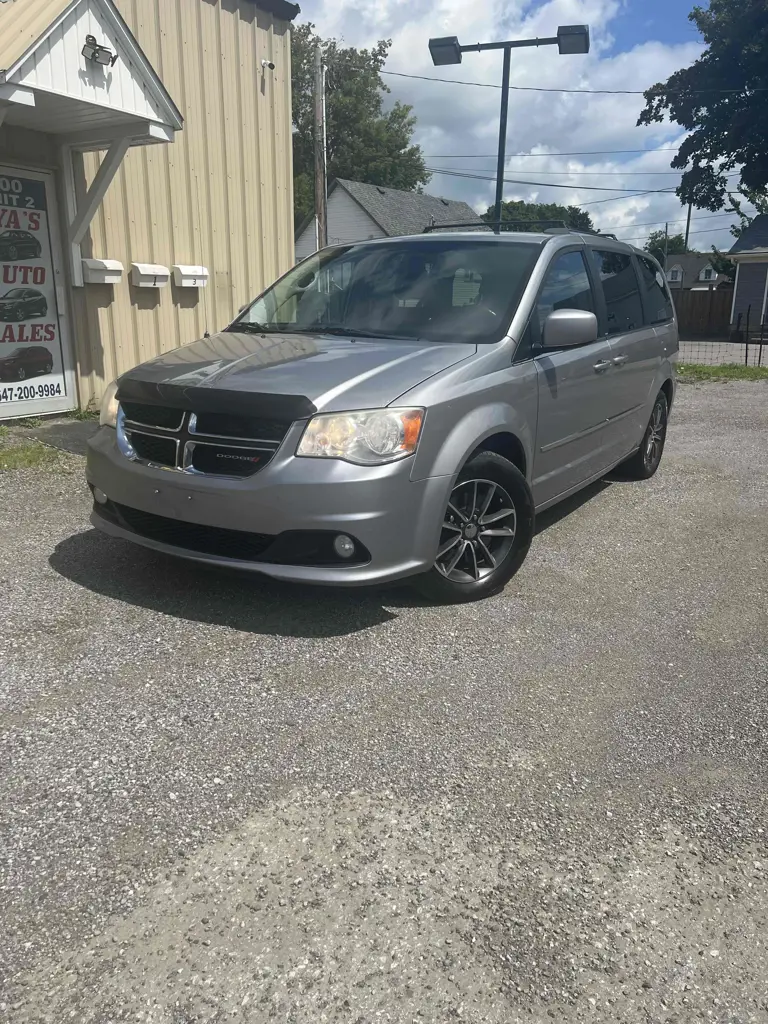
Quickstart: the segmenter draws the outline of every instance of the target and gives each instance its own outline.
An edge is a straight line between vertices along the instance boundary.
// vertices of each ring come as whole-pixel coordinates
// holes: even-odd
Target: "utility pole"
[[[668,223],[665,223],[665,233],[664,256],[664,262],[663,267],[665,271],[667,267],[668,251],[669,234],[668,227]]]
[[[687,221],[685,236],[685,247],[687,251],[688,246],[690,230],[692,211],[692,202],[690,202],[688,206]]]
[[[317,249],[327,246],[327,195],[325,129],[325,78],[320,44],[315,47],[314,64],[314,176],[315,211],[317,234]]]

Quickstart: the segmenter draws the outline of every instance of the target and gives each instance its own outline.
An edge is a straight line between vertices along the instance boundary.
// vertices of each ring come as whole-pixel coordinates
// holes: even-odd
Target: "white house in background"
[[[704,253],[692,253],[681,255],[669,255],[666,275],[671,289],[703,290],[707,291],[711,286],[716,288],[729,281],[726,277],[718,274],[711,264],[709,255]]]
[[[479,216],[467,203],[336,178],[329,187],[327,210],[327,226],[328,244],[340,244],[385,237],[418,234],[431,224],[478,222]],[[298,226],[295,236],[296,261],[303,259],[317,250],[316,223],[313,214]]]

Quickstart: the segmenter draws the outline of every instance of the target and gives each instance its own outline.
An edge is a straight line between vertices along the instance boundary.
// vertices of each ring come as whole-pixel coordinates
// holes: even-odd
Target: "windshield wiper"
[[[343,337],[348,337],[352,338],[359,337],[382,338],[390,339],[402,337],[388,332],[376,331],[368,328],[360,329],[350,327],[343,325],[331,325],[319,324],[312,330],[317,333],[323,333]],[[407,339],[403,338],[403,340],[413,340]]]
[[[284,333],[278,329],[252,321],[235,322],[224,329],[232,332],[255,333],[261,334],[278,333]]]

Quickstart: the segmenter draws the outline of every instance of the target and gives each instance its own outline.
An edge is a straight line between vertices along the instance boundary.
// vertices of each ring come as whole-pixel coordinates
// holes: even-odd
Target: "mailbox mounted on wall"
[[[141,263],[131,263],[131,282],[133,286],[143,288],[160,288],[164,287],[169,283],[170,277],[170,272],[168,268],[160,265]]]
[[[177,288],[202,288],[207,286],[209,276],[209,272],[207,268],[203,266],[185,265],[173,265],[173,272],[174,283]]]
[[[90,259],[82,259],[82,270],[84,284],[106,284],[113,285],[119,283],[122,277],[124,270],[122,263],[116,260],[88,258]]]

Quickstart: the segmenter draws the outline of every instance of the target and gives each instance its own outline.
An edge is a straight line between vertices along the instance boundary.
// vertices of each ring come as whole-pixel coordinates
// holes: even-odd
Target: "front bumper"
[[[365,565],[301,565],[241,559],[204,553],[145,537],[94,512],[90,522],[104,532],[162,552],[197,561],[260,573],[278,579],[336,586],[351,586],[387,582],[429,570],[434,561],[451,484],[449,476],[410,481],[411,459],[380,467],[360,467],[339,461],[293,457],[298,437],[295,424],[274,458],[261,472],[244,479],[196,475],[151,467],[125,458],[118,449],[115,430],[104,426],[89,443],[86,475],[90,486],[99,488],[112,502],[158,516],[208,527],[276,536],[291,531],[324,531],[349,534],[368,550],[371,559]]]

